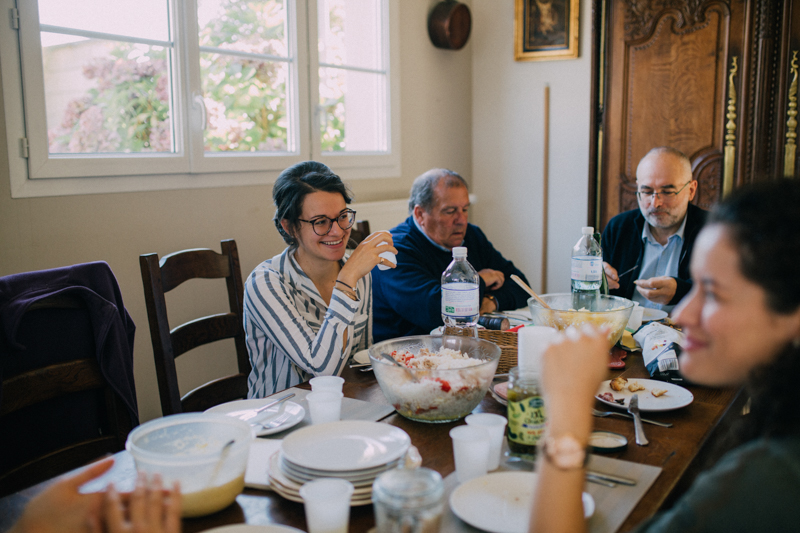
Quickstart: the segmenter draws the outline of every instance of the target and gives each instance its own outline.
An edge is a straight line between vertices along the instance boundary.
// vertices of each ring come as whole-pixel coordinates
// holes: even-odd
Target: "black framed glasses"
[[[310,220],[298,219],[299,221],[311,224],[314,232],[319,236],[325,236],[331,231],[334,220],[342,230],[347,230],[351,228],[355,222],[356,211],[349,209],[345,209],[334,219],[328,217],[324,215],[317,216]]]
[[[666,190],[657,191],[650,189],[638,190],[636,193],[638,198],[640,199],[652,200],[654,197],[669,201],[673,199],[685,189],[694,180],[690,180],[679,189],[677,190],[672,190],[664,191]]]

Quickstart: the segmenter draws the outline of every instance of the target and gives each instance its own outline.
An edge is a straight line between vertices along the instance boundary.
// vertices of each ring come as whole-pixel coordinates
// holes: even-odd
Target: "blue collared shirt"
[[[666,245],[661,245],[652,235],[649,224],[645,222],[641,237],[644,249],[642,260],[642,267],[638,279],[648,279],[653,277],[668,276],[673,277],[677,276],[686,223],[685,217],[677,232],[669,237]],[[637,302],[644,307],[659,309],[670,313],[674,305],[662,305],[649,301],[640,294],[638,290],[634,290],[633,301]]]

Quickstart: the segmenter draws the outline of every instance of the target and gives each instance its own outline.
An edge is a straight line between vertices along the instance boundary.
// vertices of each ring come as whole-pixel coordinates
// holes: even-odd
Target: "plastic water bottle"
[[[598,293],[601,286],[603,270],[602,265],[602,250],[594,235],[593,227],[583,227],[581,237],[573,248],[571,264],[571,287],[573,293]]]
[[[477,322],[480,310],[479,291],[479,275],[467,260],[467,247],[454,247],[452,250],[453,260],[441,276],[441,313],[445,328],[459,328],[461,334],[466,334],[470,336],[477,336]]]

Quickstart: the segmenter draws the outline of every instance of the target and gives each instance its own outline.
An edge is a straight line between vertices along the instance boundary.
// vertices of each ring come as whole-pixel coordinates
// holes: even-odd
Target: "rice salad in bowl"
[[[450,422],[462,418],[471,412],[483,399],[492,381],[498,364],[501,351],[499,347],[490,341],[469,337],[447,336],[416,336],[389,340],[374,345],[369,349],[373,370],[383,393],[401,415],[412,420],[434,423]],[[381,353],[387,354],[404,367],[400,368],[381,357]]]

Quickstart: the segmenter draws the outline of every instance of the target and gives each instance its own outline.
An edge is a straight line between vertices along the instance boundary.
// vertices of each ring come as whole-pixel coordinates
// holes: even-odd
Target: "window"
[[[287,165],[311,158],[327,163],[345,178],[399,176],[398,82],[390,73],[397,37],[389,23],[396,23],[397,0],[80,0],[15,0],[1,0],[11,14],[11,27],[0,30],[0,51],[13,196],[26,196],[268,183]]]

